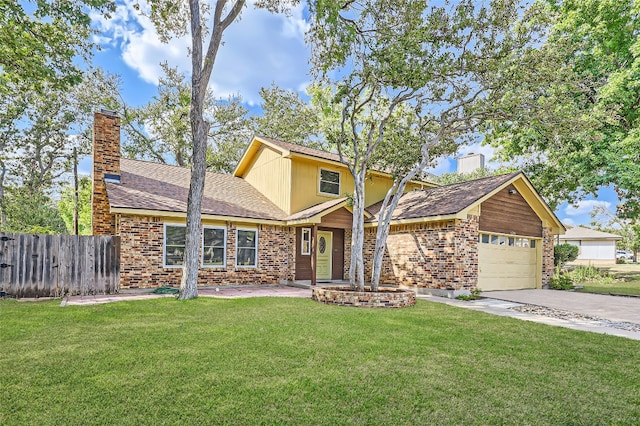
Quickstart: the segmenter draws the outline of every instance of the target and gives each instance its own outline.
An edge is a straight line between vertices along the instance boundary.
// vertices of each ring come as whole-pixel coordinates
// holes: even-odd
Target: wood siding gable
[[[509,185],[501,190],[481,204],[479,227],[480,231],[538,237],[542,237],[542,221],[521,194],[517,191],[513,185]]]

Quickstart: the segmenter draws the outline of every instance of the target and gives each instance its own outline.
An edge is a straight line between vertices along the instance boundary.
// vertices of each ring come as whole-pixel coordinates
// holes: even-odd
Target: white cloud
[[[577,216],[591,213],[595,207],[600,206],[610,210],[613,204],[607,201],[587,200],[583,200],[573,204],[569,204],[565,209],[565,214],[569,216]]]
[[[576,226],[576,222],[571,218],[565,218],[561,219],[561,221],[564,225],[569,226]]]
[[[448,158],[441,158],[436,161],[436,166],[426,170],[426,172],[430,173],[437,176],[447,173],[456,172],[456,165],[455,160]]]
[[[216,61],[210,85],[218,97],[239,94],[251,105],[260,102],[259,89],[274,82],[285,89],[297,89],[307,82],[309,51],[304,42],[304,34],[308,27],[303,15],[305,6],[299,5],[292,10],[290,16],[276,15],[249,5],[243,11],[239,21],[233,23],[226,31]],[[171,40],[168,44],[161,43],[153,24],[148,18],[139,15],[133,7],[134,0],[126,0],[119,5],[111,20],[96,16],[93,24],[101,31],[97,39],[111,46],[120,48],[123,61],[131,68],[137,71],[139,78],[156,85],[162,72],[159,65],[163,60],[187,73],[191,70],[191,60],[188,53],[191,42],[189,36]]]

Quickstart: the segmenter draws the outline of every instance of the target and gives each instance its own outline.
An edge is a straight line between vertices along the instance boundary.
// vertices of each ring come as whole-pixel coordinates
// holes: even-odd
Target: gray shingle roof
[[[287,217],[286,220],[290,221],[307,219],[312,217],[342,203],[348,199],[343,197],[334,200],[330,200],[310,207],[306,209],[302,210]]]
[[[586,239],[590,240],[594,239],[603,240],[619,240],[623,238],[618,235],[610,233],[599,231],[584,227],[580,226],[572,227],[567,226],[567,229],[564,235],[560,235],[560,240],[579,240]]]
[[[438,187],[411,191],[402,196],[392,216],[392,220],[405,220],[456,214],[518,175],[520,171],[509,174],[494,176]],[[378,202],[367,208],[372,215],[369,222],[377,222],[382,202]]]
[[[112,208],[121,208],[178,212],[186,212],[190,180],[190,169],[186,168],[135,160],[121,159],[121,184],[107,183],[109,201]],[[287,215],[272,202],[243,179],[226,174],[207,172],[202,207],[203,214],[270,220],[283,220]]]
[[[259,135],[258,134],[258,138],[262,139],[277,146],[293,153],[295,153],[307,155],[322,159],[333,161],[340,162],[340,158],[338,154],[333,153],[316,149],[301,145],[286,142],[276,139]]]

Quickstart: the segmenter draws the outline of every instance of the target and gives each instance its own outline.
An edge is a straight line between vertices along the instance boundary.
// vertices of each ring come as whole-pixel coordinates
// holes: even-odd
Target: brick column
[[[550,228],[545,227],[543,230],[542,273],[542,285],[543,287],[549,284],[549,280],[553,275],[555,270],[554,263],[554,236]]]
[[[105,175],[111,179],[119,179],[120,175],[120,119],[115,112],[103,111],[94,113],[93,146],[93,170],[92,179],[93,183],[92,200],[92,235],[115,235],[115,219],[110,213],[110,208],[105,181]]]

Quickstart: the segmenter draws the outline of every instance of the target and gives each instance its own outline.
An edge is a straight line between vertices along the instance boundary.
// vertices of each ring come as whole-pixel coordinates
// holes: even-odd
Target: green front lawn
[[[225,300],[202,298],[184,303],[169,299],[62,308],[58,302],[22,303],[0,300],[0,425],[49,424],[301,424],[576,424],[640,424],[640,341],[558,328],[421,301],[414,307],[397,310],[370,310],[328,306],[304,299],[270,298]]]
[[[589,277],[589,279],[580,280],[580,279],[574,281],[574,285],[583,286],[579,291],[583,292],[607,294],[636,295],[640,295],[640,264],[620,264],[616,265],[595,267],[602,273],[603,277]]]

